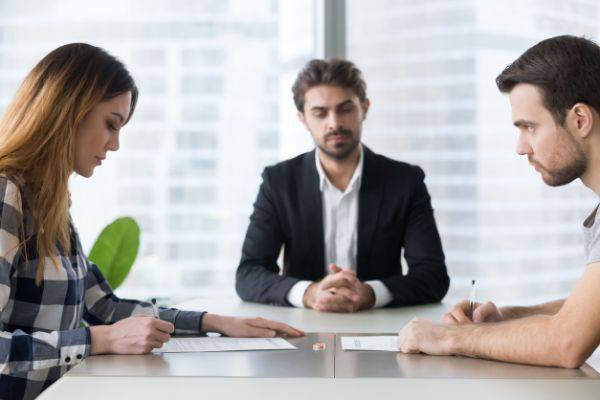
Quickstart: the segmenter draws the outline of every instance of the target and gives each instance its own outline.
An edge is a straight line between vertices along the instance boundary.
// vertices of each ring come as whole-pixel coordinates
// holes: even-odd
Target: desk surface
[[[47,389],[39,398],[41,400],[83,398],[88,400],[127,399],[141,399],[174,400],[193,399],[230,400],[234,399],[247,400],[259,400],[274,399],[297,400],[320,399],[337,400],[406,399],[433,400],[503,400],[507,399],[546,400],[597,400],[600,392],[600,380],[573,380],[569,379],[551,380],[530,379],[510,380],[464,379],[400,379],[378,378],[342,379],[314,378],[208,378],[190,377],[156,378],[106,377],[101,378],[79,377],[71,377],[67,375]]]
[[[105,355],[88,357],[70,371],[68,376],[77,377],[189,377],[268,377],[272,378],[293,377],[313,377],[332,378],[334,374],[334,334],[311,333],[302,338],[287,339],[299,349],[295,350],[241,351],[216,352],[172,353],[141,355]],[[317,342],[326,343],[325,349],[321,351],[314,351],[312,345]]]
[[[403,378],[426,379],[510,379],[514,380],[525,379],[600,379],[600,374],[589,365],[585,365],[579,369],[566,369],[523,365],[462,357],[446,356],[431,356],[420,354],[406,354],[389,352],[369,351],[344,351],[341,346],[341,336],[367,336],[372,334],[336,334],[335,373],[335,378]]]
[[[597,373],[590,367],[574,370],[533,367],[456,357],[435,357],[420,355],[399,355],[392,353],[340,352],[333,357],[333,346],[328,346],[328,352],[321,355],[334,361],[334,375],[327,361],[312,363],[309,357],[291,364],[282,357],[275,356],[264,365],[266,355],[258,353],[212,354],[208,365],[200,365],[196,354],[171,354],[159,361],[154,355],[142,356],[94,356],[85,360],[42,394],[41,399],[69,398],[73,393],[86,393],[86,399],[127,398],[191,398],[201,395],[213,399],[229,399],[238,397],[247,400],[282,397],[290,400],[311,398],[346,399],[383,398],[402,394],[403,397],[430,399],[498,399],[511,398],[544,399],[597,399],[600,393],[600,380]],[[309,332],[346,332],[350,334],[386,332],[394,333],[413,317],[418,316],[438,320],[448,307],[442,304],[396,309],[385,309],[353,314],[329,314],[306,310],[221,300],[196,300],[177,305],[181,309],[202,310],[226,315],[245,316],[259,316],[283,321]],[[312,346],[314,335],[298,341],[301,346]],[[322,335],[319,340],[332,340],[333,335]],[[295,370],[292,375],[280,370]],[[229,362],[223,362],[225,357],[231,357]],[[274,371],[278,374],[265,377]]]
[[[261,304],[243,302],[239,300],[227,301],[198,299],[176,305],[181,309],[204,311],[212,312],[218,314],[238,316],[259,316],[284,322],[308,332],[351,332],[362,333],[397,332],[409,321],[416,316],[437,320],[445,313],[449,306],[441,303],[421,306],[398,308],[389,308],[364,311],[351,314],[317,312],[313,310],[287,307],[279,307]]]
[[[358,334],[308,333],[304,338],[288,339],[298,350],[244,351],[181,353],[171,353],[127,356],[123,355],[106,355],[89,357],[70,371],[68,377],[207,377],[270,378],[402,378],[427,379],[600,379],[600,374],[587,365],[579,369],[567,369],[530,366],[461,357],[435,357],[417,354],[406,354],[376,351],[344,351],[341,346],[341,336],[361,336],[370,334]],[[325,350],[314,352],[312,345],[318,342],[325,343]]]

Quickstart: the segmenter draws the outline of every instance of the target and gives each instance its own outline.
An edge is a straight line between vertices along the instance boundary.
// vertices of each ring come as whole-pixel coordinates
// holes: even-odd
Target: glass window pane
[[[81,2],[70,0],[25,0],[3,2],[0,47],[0,108],[4,108],[29,70],[49,51],[67,42],[84,41],[101,46],[124,61],[141,89],[138,107],[132,120],[121,132],[121,150],[111,154],[91,179],[73,178],[71,184],[73,206],[71,210],[86,249],[90,248],[102,228],[118,216],[131,215],[137,219],[142,229],[142,242],[139,257],[129,278],[119,290],[123,296],[160,296],[195,297],[214,292],[217,284],[220,292],[234,297],[234,279],[242,243],[263,167],[282,158],[282,137],[288,134],[287,114],[293,104],[286,77],[315,55],[314,1],[298,2],[271,0],[172,0],[109,0],[99,3]]]
[[[524,159],[515,154],[516,134],[511,122],[508,100],[495,87],[495,78],[502,69],[529,47],[544,38],[567,33],[598,39],[598,5],[592,2],[573,0],[543,2],[533,1],[432,1],[420,2],[389,0],[347,0],[347,56],[364,72],[371,101],[370,115],[364,128],[364,142],[375,150],[393,158],[417,164],[424,169],[445,251],[452,284],[448,297],[449,301],[467,297],[469,280],[477,278],[479,296],[507,303],[534,302],[566,296],[584,267],[581,222],[596,204],[595,196],[578,181],[560,189],[547,187]]]

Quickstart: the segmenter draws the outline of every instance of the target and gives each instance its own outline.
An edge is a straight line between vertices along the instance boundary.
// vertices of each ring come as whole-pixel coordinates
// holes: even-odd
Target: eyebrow
[[[334,106],[336,109],[344,106],[350,104],[354,104],[351,98],[346,100]],[[325,110],[328,108],[324,106],[314,106],[310,108],[312,109],[310,110],[318,111]]]
[[[341,103],[336,106],[336,108],[340,108],[345,106],[349,104],[355,105],[354,104],[354,102],[350,99],[348,99]]]
[[[529,120],[521,119],[514,122],[513,125],[517,127],[532,126],[536,126],[539,125],[535,122]]]
[[[119,113],[115,112],[111,112],[111,114],[112,114],[119,117],[122,123],[124,121],[124,117]]]

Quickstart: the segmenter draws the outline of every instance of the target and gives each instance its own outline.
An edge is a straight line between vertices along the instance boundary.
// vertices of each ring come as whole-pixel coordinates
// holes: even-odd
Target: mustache
[[[352,131],[347,129],[337,129],[337,130],[327,133],[324,138],[327,139],[331,138],[333,136],[352,136]]]

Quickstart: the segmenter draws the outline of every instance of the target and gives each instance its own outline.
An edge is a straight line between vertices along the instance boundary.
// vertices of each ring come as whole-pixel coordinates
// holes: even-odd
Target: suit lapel
[[[315,151],[311,151],[307,156],[304,161],[302,177],[305,179],[301,188],[301,197],[304,203],[301,207],[305,207],[306,213],[306,220],[301,222],[306,224],[308,236],[306,239],[309,243],[313,254],[312,273],[313,279],[317,280],[323,278],[324,274],[324,243],[323,220],[322,195],[320,190],[319,177],[316,168]]]
[[[376,155],[369,149],[363,145],[364,153],[364,162],[359,199],[357,253],[357,272],[359,279],[363,279],[370,255],[374,233],[376,228],[383,194],[384,183],[382,167]]]

